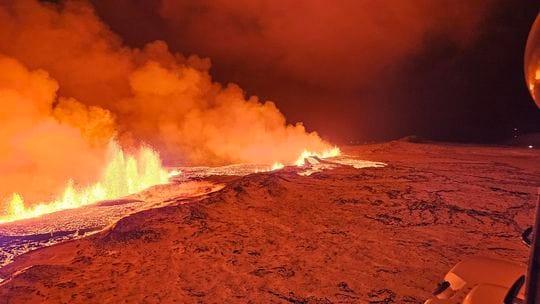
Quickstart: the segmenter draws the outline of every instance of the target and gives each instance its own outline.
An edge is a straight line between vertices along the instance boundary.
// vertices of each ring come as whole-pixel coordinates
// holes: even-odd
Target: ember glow
[[[76,208],[102,201],[116,199],[144,190],[155,185],[167,183],[171,178],[181,175],[181,171],[176,169],[169,171],[163,168],[159,153],[152,148],[144,146],[140,148],[136,155],[127,154],[113,141],[109,148],[110,159],[104,170],[99,181],[91,185],[83,187],[76,187],[71,179],[67,184],[61,195],[52,201],[39,203],[26,206],[23,198],[19,193],[14,193],[6,204],[7,208],[4,214],[0,214],[0,223],[4,223],[31,218],[63,210]],[[317,152],[304,150],[295,162],[289,165],[303,166],[308,158],[325,159],[340,156],[341,152],[337,146],[330,149]],[[268,171],[278,171],[286,166],[280,162],[275,162]],[[258,169],[253,172],[262,172]]]
[[[0,216],[0,223],[9,222],[38,216],[62,210],[75,208],[94,203],[98,201],[118,198],[135,193],[155,185],[168,182],[169,174],[162,166],[160,158],[158,153],[149,147],[141,147],[136,155],[131,155],[127,154],[114,143],[110,146],[110,153],[111,157],[109,162],[104,170],[100,180],[94,184],[84,187],[76,187],[71,180],[61,195],[52,201],[35,204],[26,207],[22,196],[16,193],[12,195],[11,199],[7,204],[6,214]],[[175,175],[181,174],[178,172],[170,172]]]
[[[306,159],[313,157],[324,159],[325,158],[335,157],[341,155],[341,150],[337,147],[333,147],[333,148],[325,150],[321,152],[316,152],[305,150],[304,150],[295,162],[296,167],[297,166],[303,166],[305,163]]]

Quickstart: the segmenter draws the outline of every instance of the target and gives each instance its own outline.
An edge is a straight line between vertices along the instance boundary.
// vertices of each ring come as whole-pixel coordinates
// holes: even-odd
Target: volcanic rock
[[[357,169],[344,165],[303,177],[289,170],[255,174],[229,180],[225,188],[202,199],[144,211],[128,216],[101,233],[25,254],[0,270],[0,276],[6,279],[0,285],[0,303],[334,303],[422,303],[447,271],[457,262],[471,256],[485,256],[526,262],[528,250],[520,242],[521,231],[531,224],[540,176],[540,151],[532,149],[436,144],[417,144],[401,142],[345,148],[344,153],[363,159],[387,163],[385,167]]]

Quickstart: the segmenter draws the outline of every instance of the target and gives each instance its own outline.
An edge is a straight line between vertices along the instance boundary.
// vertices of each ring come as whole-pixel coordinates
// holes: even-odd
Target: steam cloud
[[[302,124],[288,125],[284,117],[272,102],[260,102],[257,97],[246,98],[243,90],[233,84],[223,85],[213,82],[209,74],[210,60],[194,56],[186,57],[169,51],[166,43],[161,41],[152,42],[139,49],[128,47],[97,18],[91,5],[77,1],[54,4],[29,0],[7,0],[0,3],[0,118],[2,125],[0,132],[0,199],[13,192],[19,192],[30,201],[46,199],[49,192],[59,190],[70,178],[80,183],[88,183],[96,176],[106,160],[106,145],[114,137],[125,147],[134,147],[143,142],[151,145],[160,151],[165,160],[174,162],[215,164],[219,163],[246,162],[254,163],[293,162],[302,149],[321,150],[330,146],[315,133],[307,133]]]
[[[106,14],[123,14],[150,7],[152,2],[159,2],[155,9],[165,26],[157,29],[166,31],[168,41],[175,45],[187,47],[233,65],[240,65],[247,60],[254,69],[271,66],[281,76],[330,89],[340,90],[357,88],[359,84],[371,82],[388,68],[389,64],[397,61],[421,48],[427,34],[443,35],[448,40],[463,46],[472,41],[478,32],[476,28],[483,19],[486,11],[496,0],[442,0],[438,1],[422,0],[397,1],[391,0],[341,0],[329,2],[324,0],[275,1],[271,0],[204,0],[200,1],[180,0],[139,1],[139,7],[133,6],[131,1],[119,0],[114,3],[95,0]],[[110,16],[108,20],[115,22],[119,17]],[[120,6],[122,10],[112,10],[112,6]]]
[[[99,173],[98,169],[104,165],[105,151],[88,126],[94,126],[104,132],[112,129],[108,128],[112,122],[110,113],[102,109],[85,106],[72,99],[59,99],[57,107],[53,109],[58,83],[42,70],[30,71],[13,59],[0,56],[0,120],[2,124],[0,132],[0,192],[5,196],[13,192],[24,193],[29,200],[49,197],[53,191],[60,191],[68,179],[72,178],[83,183],[88,182]]]
[[[302,84],[312,88],[313,98],[299,102],[307,118],[312,107],[321,112],[319,98],[343,98],[374,81],[383,82],[391,64],[417,51],[427,35],[435,33],[463,46],[474,40],[477,27],[492,1],[427,1],[337,1],[333,6],[326,1],[299,0],[285,6],[280,1],[185,1],[181,0],[141,1],[62,1],[55,3],[32,0],[5,0],[0,3],[0,183],[0,201],[13,192],[20,192],[28,201],[41,200],[64,187],[69,178],[81,184],[92,182],[106,162],[107,143],[114,138],[126,149],[145,142],[157,149],[167,163],[214,164],[242,162],[256,163],[293,162],[302,149],[325,150],[330,146],[316,134],[307,132],[302,124],[290,125],[274,103],[248,97],[239,86],[232,84],[223,85],[213,81],[209,73],[211,60],[193,55],[189,57],[170,51],[166,42],[154,38],[165,39],[177,49],[208,55],[235,72],[230,78],[245,81],[251,87],[279,92],[294,99],[297,86]],[[97,16],[93,4],[112,27],[140,48],[129,47]],[[256,81],[258,77],[271,77],[275,85],[268,89]],[[324,122],[335,125],[337,120],[329,112]]]
[[[302,0],[286,1],[264,0],[117,0],[113,1],[91,0],[100,16],[131,45],[140,45],[154,39],[165,39],[171,49],[211,57],[213,64],[213,75],[221,81],[231,81],[241,84],[246,91],[274,100],[291,121],[299,120],[335,140],[356,138],[379,139],[400,134],[399,130],[414,131],[420,120],[416,107],[424,107],[420,97],[413,101],[414,96],[402,96],[396,92],[409,90],[408,67],[415,65],[427,50],[440,54],[440,65],[429,61],[424,64],[429,71],[430,65],[443,70],[471,48],[485,32],[485,23],[501,6],[502,0],[335,0]],[[428,103],[438,109],[453,106],[443,104],[442,100],[434,99]],[[411,75],[411,82],[419,78]]]

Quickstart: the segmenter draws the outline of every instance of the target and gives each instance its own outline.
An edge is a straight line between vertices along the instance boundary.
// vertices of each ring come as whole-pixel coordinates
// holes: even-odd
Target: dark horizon
[[[304,25],[306,36],[314,41],[300,42],[289,39],[300,39],[294,34],[275,32],[269,23],[278,11],[271,4],[268,13],[255,12],[253,7],[216,7],[211,3],[188,4],[184,1],[139,1],[134,4],[127,1],[110,2],[94,0],[98,15],[131,46],[140,46],[157,38],[166,41],[172,51],[209,57],[212,61],[211,73],[217,81],[238,83],[250,95],[274,101],[290,122],[302,121],[308,129],[317,131],[324,137],[339,143],[389,140],[409,135],[416,135],[435,140],[461,142],[496,143],[512,138],[518,129],[519,134],[540,132],[540,112],[530,97],[523,80],[523,54],[527,36],[538,10],[534,1],[507,2],[503,1],[440,2],[437,20],[410,26],[421,32],[421,37],[406,38],[394,46],[385,41],[401,33],[406,36],[408,28],[402,28],[396,23],[411,22],[408,16],[391,16],[390,2],[382,2],[377,13],[390,15],[382,27],[378,20],[365,22],[372,30],[388,36],[380,46],[377,39],[366,33],[366,42],[345,42],[334,37],[336,33],[346,38],[355,37],[339,31],[340,22],[326,24],[329,33],[311,35],[310,16],[299,22],[294,18],[281,18],[281,22],[302,33]],[[340,47],[352,43],[351,50],[339,48],[322,51],[311,49],[318,40],[327,38]],[[335,4],[336,15],[331,18],[349,19],[356,14],[361,16],[367,12],[351,10],[349,15],[340,15],[351,2],[343,1]],[[289,57],[300,59],[298,67],[287,69],[278,66]],[[244,50],[253,43],[265,43],[261,47],[276,47],[270,51]],[[303,3],[289,9],[292,13],[305,10],[311,5]],[[474,14],[454,24],[452,12],[458,16]],[[412,11],[421,10],[422,1],[411,3]],[[312,56],[315,61],[303,60],[294,54]],[[367,75],[353,71],[357,67],[366,67]],[[329,60],[318,70],[315,66],[320,65],[321,58]],[[405,39],[414,40],[415,46],[401,46],[410,42]],[[356,50],[367,52],[358,56],[350,53]],[[335,65],[336,71],[321,70]],[[370,61],[380,61],[381,65],[370,65]],[[395,51],[395,47],[408,49]],[[212,25],[213,19],[219,26]]]

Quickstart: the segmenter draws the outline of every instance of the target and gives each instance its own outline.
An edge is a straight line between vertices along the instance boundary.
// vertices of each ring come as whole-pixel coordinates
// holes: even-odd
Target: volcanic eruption
[[[33,0],[3,2],[0,7],[0,116],[3,125],[0,134],[0,200],[2,204],[0,221],[10,221],[126,195],[168,180],[161,160],[177,165],[248,163],[259,164],[293,164],[302,153],[319,154],[333,147],[314,132],[307,132],[302,123],[290,124],[272,101],[259,101],[256,96],[247,97],[240,87],[234,84],[223,85],[213,81],[209,73],[210,60],[193,55],[188,57],[170,52],[164,41],[150,42],[141,49],[128,47],[96,17],[92,7],[86,3],[70,1],[59,4],[41,3]],[[334,148],[332,155],[339,154]]]
[[[478,290],[470,279],[479,272],[470,266],[465,276],[455,269],[442,277],[454,264],[474,256],[515,261],[519,273],[528,251],[519,239],[530,223],[540,177],[539,149],[522,134],[538,128],[538,111],[531,102],[522,78],[522,49],[530,24],[530,4],[495,0],[395,0],[284,1],[262,0],[1,0],[0,5],[0,303],[423,303],[434,287],[451,303],[465,303]],[[537,77],[536,69],[525,69],[529,86]],[[528,145],[505,142],[507,132]],[[474,138],[497,145],[465,143]],[[529,50],[526,62],[537,63]],[[498,277],[488,272],[481,274],[489,279]]]

